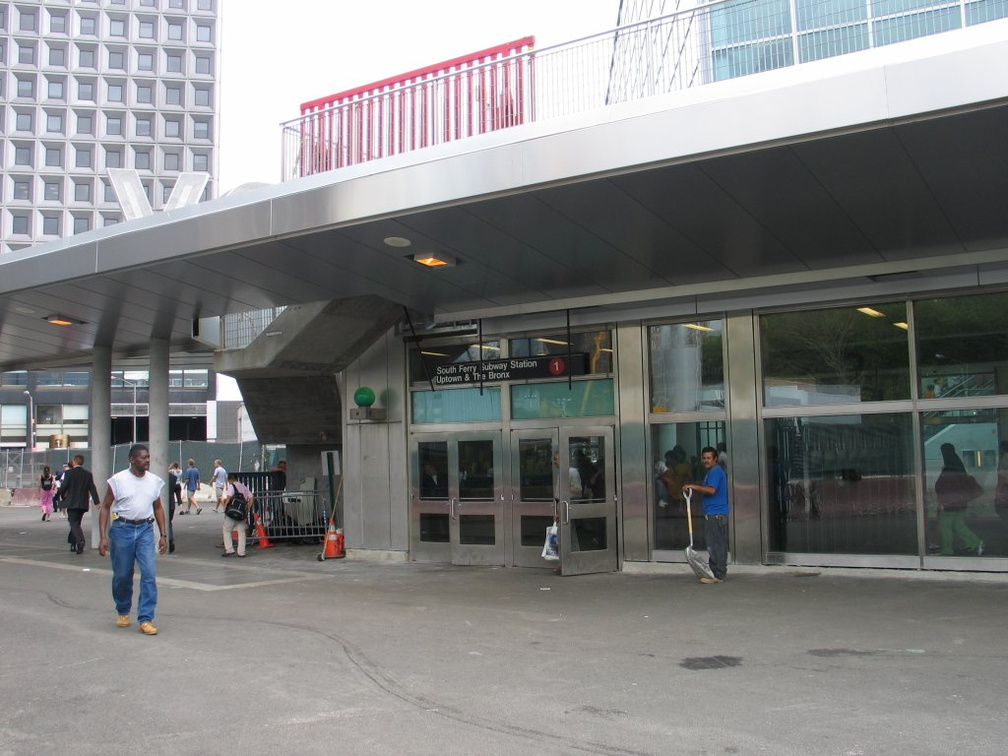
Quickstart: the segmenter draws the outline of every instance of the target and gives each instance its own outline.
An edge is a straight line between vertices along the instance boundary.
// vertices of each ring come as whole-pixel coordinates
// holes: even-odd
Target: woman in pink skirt
[[[55,480],[51,473],[49,465],[44,467],[40,480],[40,489],[41,493],[40,500],[40,504],[42,511],[42,521],[50,521],[53,510],[53,499],[55,491]]]

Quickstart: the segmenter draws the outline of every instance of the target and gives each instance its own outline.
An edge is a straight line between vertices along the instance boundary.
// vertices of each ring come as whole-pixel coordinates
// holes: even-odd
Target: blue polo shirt
[[[729,509],[726,472],[716,463],[707,473],[702,484],[715,489],[715,494],[705,494],[703,498],[703,509],[705,515],[728,515]]]

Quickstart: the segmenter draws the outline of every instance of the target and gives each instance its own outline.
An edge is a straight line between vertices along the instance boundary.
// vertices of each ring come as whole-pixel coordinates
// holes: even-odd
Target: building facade
[[[182,172],[205,172],[211,175],[201,199],[216,197],[219,87],[219,0],[5,0],[0,3],[0,159],[4,165],[0,193],[0,254],[23,249],[38,243],[120,223],[125,218],[108,176],[109,169],[135,168],[148,201],[156,212],[163,207]],[[2,445],[24,447],[28,438],[24,389],[34,397],[36,436],[30,444],[45,446],[52,435],[65,436],[77,446],[88,436],[87,370],[35,373],[8,373],[0,390],[0,410],[3,414]],[[189,393],[173,399],[172,438],[205,439],[208,390],[212,388],[207,363],[200,369],[179,368],[171,389]],[[114,398],[113,441],[146,438],[146,371],[118,370],[121,393]],[[140,400],[130,389],[139,384]]]

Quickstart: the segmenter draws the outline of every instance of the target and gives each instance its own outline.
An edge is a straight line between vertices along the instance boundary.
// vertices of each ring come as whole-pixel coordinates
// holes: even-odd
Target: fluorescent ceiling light
[[[879,318],[884,317],[883,313],[870,307],[862,307],[857,309],[857,311],[869,316]]]
[[[471,344],[470,347],[472,349],[480,349],[496,351],[500,352],[500,347],[486,344],[482,345],[476,344]]]
[[[538,338],[535,340],[542,343],[558,345],[564,346],[568,346],[568,342],[560,340],[553,339],[547,338]]]
[[[900,328],[904,330],[908,330],[908,323],[904,322],[896,322],[892,324],[898,328]]]
[[[709,332],[715,330],[711,327],[707,326],[697,323],[685,323],[684,327],[699,331]]]
[[[449,357],[450,355],[446,353],[437,352],[431,351],[421,350],[421,354],[427,356],[445,357]]]

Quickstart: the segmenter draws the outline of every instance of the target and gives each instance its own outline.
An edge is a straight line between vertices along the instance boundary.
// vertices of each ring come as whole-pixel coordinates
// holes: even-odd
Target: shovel
[[[685,556],[687,561],[694,573],[699,578],[713,578],[714,576],[707,561],[700,557],[693,547],[693,531],[691,511],[691,500],[693,491],[691,489],[683,492],[684,500],[685,498],[689,536],[689,543],[685,550]]]

